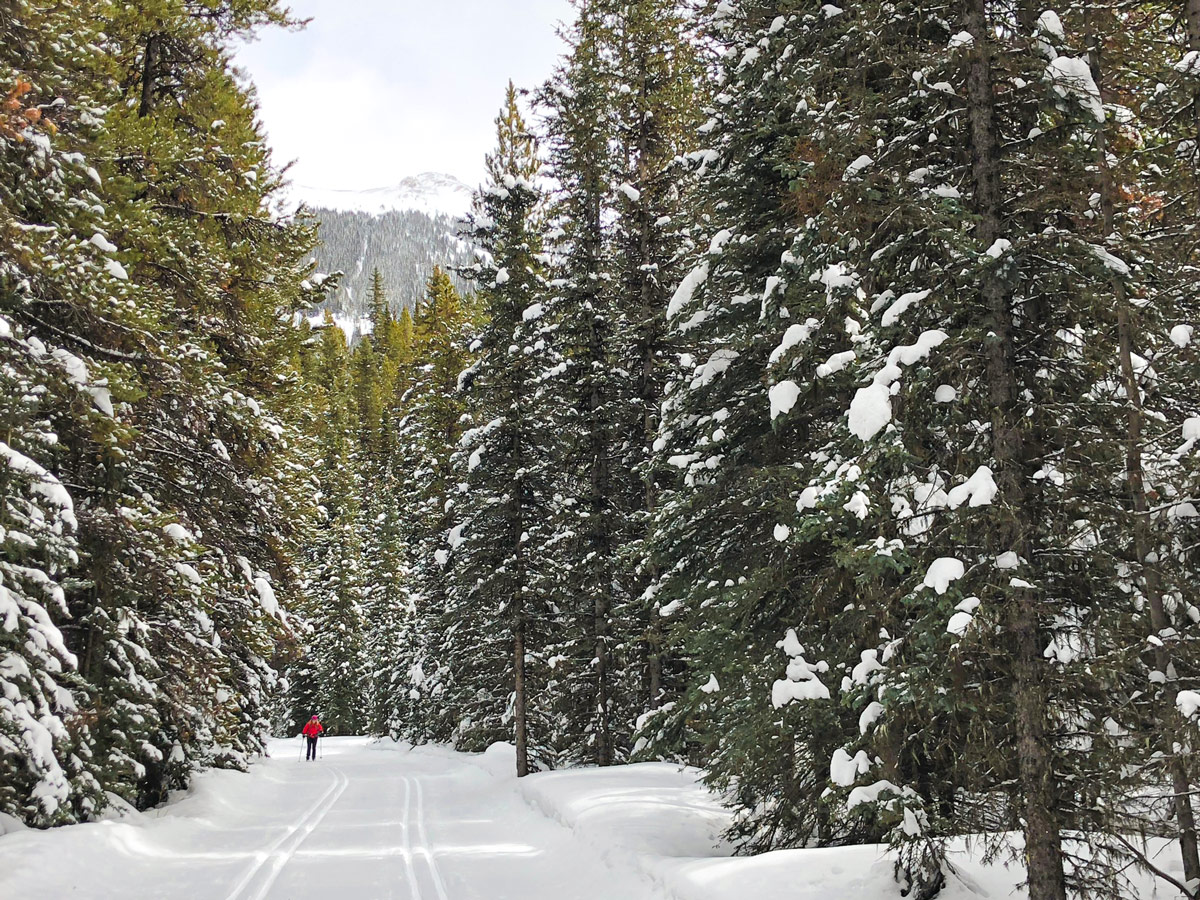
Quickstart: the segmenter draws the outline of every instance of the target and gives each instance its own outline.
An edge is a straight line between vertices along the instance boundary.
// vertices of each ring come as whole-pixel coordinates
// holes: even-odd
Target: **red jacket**
[[[304,727],[302,731],[303,734],[310,737],[317,737],[324,731],[323,727],[319,721],[310,720]]]

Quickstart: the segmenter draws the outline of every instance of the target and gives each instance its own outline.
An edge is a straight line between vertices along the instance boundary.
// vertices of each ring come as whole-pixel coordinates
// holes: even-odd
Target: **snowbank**
[[[580,838],[609,853],[639,857],[646,861],[667,858],[728,856],[734,851],[719,838],[729,823],[729,813],[718,805],[711,794],[698,781],[698,771],[666,763],[643,763],[604,769],[585,768],[533,774],[518,783],[527,801],[545,814],[572,829]]]
[[[661,763],[649,763],[603,769],[580,769],[534,774],[518,782],[528,803],[572,830],[578,839],[595,847],[616,870],[634,868],[676,900],[899,900],[901,888],[893,878],[894,857],[885,845],[775,851],[752,857],[732,857],[733,849],[720,838],[731,816],[699,782],[699,771]],[[979,862],[980,849],[958,840],[951,848],[950,860],[956,871],[938,900],[978,900],[982,897],[1020,899],[1028,894],[1017,886],[1025,879],[1022,866],[999,863],[986,866]],[[1149,879],[1140,879],[1145,889],[1141,896],[1154,896]]]

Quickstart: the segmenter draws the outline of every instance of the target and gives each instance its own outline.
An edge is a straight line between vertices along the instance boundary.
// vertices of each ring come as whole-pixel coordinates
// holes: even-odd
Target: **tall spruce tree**
[[[765,4],[717,10],[715,32],[728,42],[721,94],[709,127],[714,149],[697,158],[710,176],[713,244],[672,300],[671,317],[702,340],[668,395],[663,450],[686,474],[660,519],[659,544],[673,568],[660,587],[688,648],[697,689],[654,726],[678,747],[698,723],[715,782],[737,785],[741,832],[754,847],[888,836],[901,847],[904,874],[924,896],[940,889],[945,836],[983,830],[1005,811],[1024,829],[1031,897],[1120,893],[1121,850],[1108,842],[1128,791],[1130,741],[1121,737],[1122,688],[1138,677],[1119,636],[1129,610],[1128,562],[1112,556],[1131,521],[1114,511],[1129,504],[1130,410],[1145,386],[1145,366],[1122,347],[1121,304],[1114,329],[1098,311],[1133,271],[1095,232],[1104,201],[1094,154],[1107,113],[1090,65],[1067,40],[1057,17],[1022,9],[1018,29],[1002,28],[992,7],[966,4],[936,28],[889,8],[801,10]],[[767,697],[753,682],[784,662]],[[1093,848],[1077,855],[1067,843],[1067,830]]]
[[[539,97],[547,112],[547,148],[550,173],[559,186],[551,207],[558,235],[555,249],[558,290],[549,305],[558,323],[557,348],[567,368],[560,381],[560,400],[575,417],[571,427],[564,429],[553,452],[565,473],[560,492],[564,499],[557,528],[562,537],[560,592],[568,620],[563,645],[555,649],[560,700],[561,746],[600,765],[610,765],[617,756],[613,695],[619,676],[613,670],[612,610],[620,591],[615,552],[625,531],[615,479],[620,376],[614,369],[616,316],[603,213],[611,207],[613,158],[610,97],[617,87],[611,76],[610,14],[603,3],[578,3],[575,22],[564,32],[569,52]]]
[[[86,686],[77,674],[78,660],[61,629],[68,620],[64,580],[80,560],[75,501],[59,476],[64,448],[76,440],[90,449],[109,427],[102,386],[93,380],[85,363],[63,346],[63,335],[28,332],[30,305],[56,294],[92,299],[106,286],[105,253],[86,239],[106,226],[94,210],[83,215],[68,202],[71,193],[91,190],[87,159],[71,157],[90,135],[79,123],[80,116],[103,112],[86,91],[74,96],[72,104],[50,105],[80,87],[87,68],[87,32],[76,31],[63,10],[45,10],[20,2],[0,3],[0,219],[8,225],[0,229],[0,450],[0,650],[4,699],[0,708],[0,811],[40,825],[67,821],[95,810],[102,798],[91,753],[94,737],[76,715],[88,702]]]
[[[621,499],[628,521],[620,557],[623,603],[614,608],[625,680],[618,715],[626,732],[643,713],[668,701],[676,692],[676,665],[667,656],[658,609],[647,589],[656,579],[656,565],[646,541],[659,496],[663,462],[655,456],[661,400],[670,366],[671,342],[664,317],[671,293],[684,275],[692,247],[691,192],[694,180],[684,159],[696,147],[701,119],[702,66],[695,35],[681,5],[673,0],[633,0],[614,5],[613,76],[625,87],[613,99],[612,126],[618,151],[612,178],[617,184],[612,213],[612,288],[622,312],[616,363],[624,373],[619,455],[621,467],[635,476],[621,486],[633,493]]]
[[[513,739],[518,777],[529,773],[532,759],[546,758],[550,735],[546,648],[557,602],[545,546],[553,533],[555,475],[547,450],[553,444],[542,383],[555,362],[543,321],[545,292],[540,231],[543,197],[536,183],[540,166],[537,145],[521,113],[516,89],[510,81],[497,125],[497,149],[486,158],[489,180],[477,196],[470,234],[483,259],[471,272],[487,322],[472,344],[475,359],[463,379],[472,428],[463,434],[458,452],[460,486],[454,498],[447,573],[450,583],[444,621],[449,640],[442,653],[454,679],[449,701],[467,723],[458,736],[462,746],[479,749],[498,739]]]
[[[412,574],[412,601],[418,613],[405,655],[393,663],[393,683],[409,682],[410,702],[404,705],[406,722],[398,729],[414,739],[453,740],[461,727],[456,708],[441,700],[453,675],[441,650],[447,637],[440,629],[441,616],[447,605],[447,537],[450,531],[457,487],[452,459],[464,429],[464,402],[458,379],[467,366],[470,323],[469,310],[446,272],[436,268],[429,280],[426,297],[414,316],[414,365],[411,384],[401,401],[403,412],[397,426],[397,456],[403,468],[398,480],[408,501],[405,538],[410,554]]]
[[[289,325],[294,311],[321,298],[317,281],[306,281],[312,230],[265,212],[278,181],[254,119],[252,100],[233,76],[227,44],[264,24],[289,22],[285,13],[270,2],[113,8],[105,19],[67,20],[62,10],[41,10],[19,2],[4,7],[6,100],[0,137],[7,166],[3,203],[25,236],[4,245],[4,313],[15,342],[59,367],[76,393],[62,393],[54,378],[30,387],[41,408],[29,426],[58,438],[52,456],[24,453],[24,438],[10,443],[45,472],[30,469],[8,484],[69,485],[76,549],[61,543],[53,577],[63,590],[37,628],[60,624],[61,646],[42,633],[46,653],[79,664],[70,732],[76,747],[64,771],[78,782],[81,766],[94,773],[75,802],[64,804],[56,787],[40,802],[9,794],[4,804],[34,821],[91,815],[104,789],[141,804],[157,803],[199,767],[211,764],[244,766],[266,739],[268,698],[278,680],[270,662],[288,635],[285,608],[292,575],[283,467],[292,383],[289,368],[299,334]],[[54,245],[61,264],[43,268],[41,250]],[[69,697],[58,691],[53,704],[65,712]],[[92,732],[85,723],[100,717],[107,727]],[[28,359],[12,371],[31,377]],[[61,518],[57,529],[65,541],[70,524]]]
[[[557,289],[548,307],[557,327],[554,340],[566,366],[556,389],[578,420],[555,450],[564,471],[560,519],[563,600],[568,622],[554,654],[561,693],[562,744],[568,756],[582,752],[603,766],[628,756],[634,723],[646,709],[662,701],[662,641],[645,590],[653,571],[644,537],[658,491],[651,458],[664,370],[663,310],[681,260],[686,169],[677,162],[693,141],[699,64],[678,4],[670,2],[612,2],[578,4],[576,21],[564,34],[570,48],[559,70],[541,92],[546,111],[550,170],[559,188],[551,207],[557,234],[553,249]]]
[[[319,468],[316,477],[316,498],[319,517],[306,541],[303,565],[303,602],[299,606],[310,630],[303,642],[302,655],[289,673],[292,726],[296,726],[318,713],[332,733],[359,734],[368,726],[364,708],[368,675],[364,649],[365,635],[364,606],[366,588],[359,529],[361,471],[353,438],[356,406],[352,394],[351,358],[344,334],[327,312],[308,375],[310,397],[318,411]]]

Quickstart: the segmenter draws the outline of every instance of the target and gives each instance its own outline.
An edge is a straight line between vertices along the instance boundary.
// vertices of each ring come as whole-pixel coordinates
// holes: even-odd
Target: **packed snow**
[[[891,421],[892,413],[889,388],[881,384],[874,383],[857,391],[850,405],[848,416],[848,425],[851,432],[865,442],[870,440]]]
[[[1065,31],[1060,18],[1056,12],[1052,10],[1047,10],[1042,12],[1037,21],[1037,28],[1041,31],[1055,38],[1060,41],[1065,41]]]
[[[477,755],[355,737],[324,738],[321,760],[301,762],[298,739],[272,741],[269,757],[248,772],[209,771],[164,807],[144,813],[117,807],[103,821],[39,832],[0,822],[0,896],[30,900],[57,900],[74,895],[95,900],[145,900],[185,897],[189,900],[374,900],[379,897],[406,900],[661,900],[895,900],[901,893],[893,877],[894,855],[883,845],[777,851],[741,858],[722,836],[732,816],[700,781],[701,771],[667,763],[559,770],[515,779],[512,745],[498,744]],[[1017,863],[981,864],[981,848],[960,837],[951,844],[952,873],[940,900],[1027,896],[1018,886],[1025,874]],[[848,787],[870,771],[867,755],[836,751],[830,765],[835,781]],[[849,802],[859,803],[893,788],[885,780],[854,787]],[[790,655],[801,650],[792,632],[782,643]]]
[[[817,319],[811,318],[802,324],[792,324],[786,330],[780,343],[776,349],[772,351],[770,358],[771,364],[775,364],[794,347],[808,341],[819,326]]]
[[[679,284],[669,302],[666,314],[668,320],[674,317],[691,302],[695,291],[708,278],[708,263],[704,262],[691,271]]]
[[[950,557],[943,557],[935,560],[928,568],[923,582],[925,587],[932,588],[938,595],[946,593],[951,583],[960,579],[965,575],[965,566],[960,560]]]
[[[885,327],[889,327],[895,324],[908,309],[929,297],[932,292],[929,288],[918,292],[907,292],[895,300],[882,315],[881,324]]]
[[[794,381],[786,380],[772,386],[768,392],[770,404],[770,416],[772,420],[788,412],[795,406],[800,394],[800,388]]]

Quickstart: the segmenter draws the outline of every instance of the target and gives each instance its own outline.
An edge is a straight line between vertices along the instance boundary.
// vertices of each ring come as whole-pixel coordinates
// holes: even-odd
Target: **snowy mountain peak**
[[[472,189],[455,177],[445,173],[427,172],[404,178],[394,185],[363,189],[332,189],[297,186],[297,193],[309,206],[344,211],[359,211],[376,214],[397,210],[415,210],[431,215],[447,215],[457,218],[463,217],[469,211],[472,200]]]

